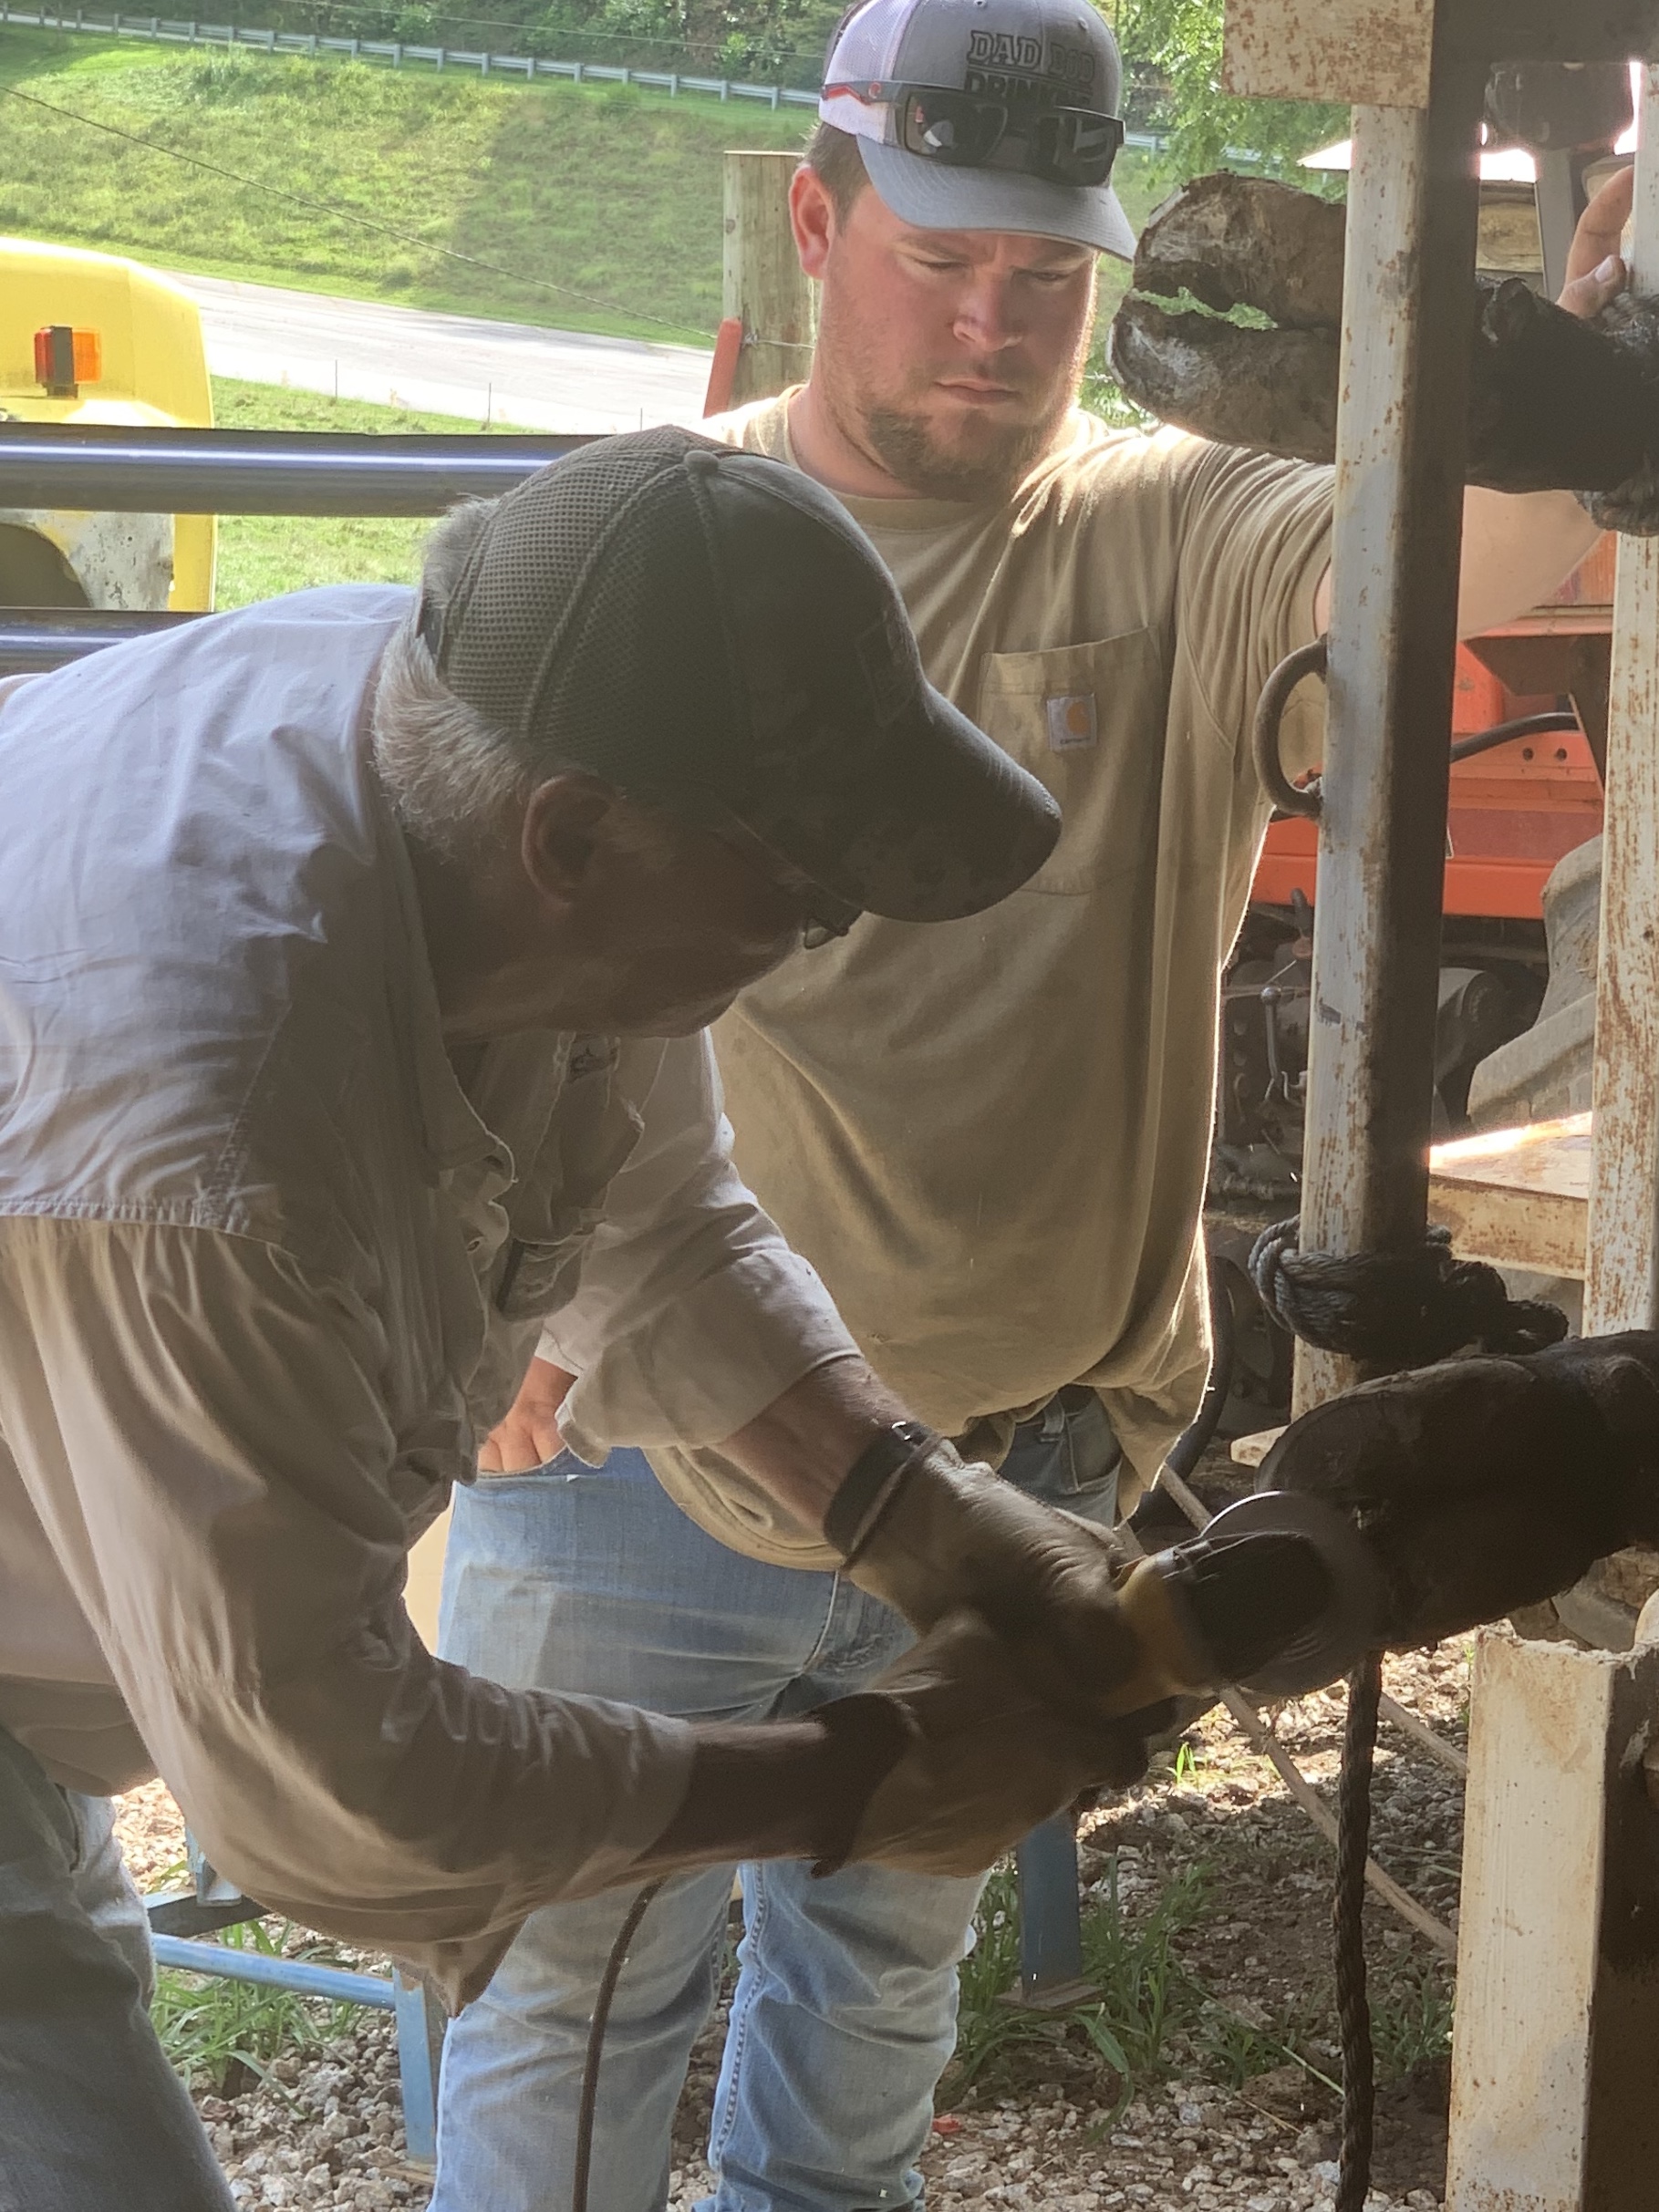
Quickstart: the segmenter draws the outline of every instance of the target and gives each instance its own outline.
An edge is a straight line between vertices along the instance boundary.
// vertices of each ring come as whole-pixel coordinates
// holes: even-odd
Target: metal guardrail
[[[65,508],[86,511],[306,516],[436,516],[467,497],[495,497],[543,467],[593,441],[588,436],[372,434],[133,429],[13,423],[0,424],[0,508]]]
[[[817,109],[818,90],[667,71],[378,40],[285,32],[264,26],[198,23],[125,14],[94,15],[83,10],[21,10],[0,5],[0,24],[189,46],[217,45],[316,58],[327,55],[385,62],[397,68],[406,62],[476,71],[482,76],[630,85],[675,96],[684,93],[782,107]],[[1168,141],[1157,133],[1129,132],[1125,144],[1140,151],[1161,151]]]
[[[204,24],[115,13],[108,16],[77,11],[21,10],[0,6],[0,23],[188,46],[215,45],[314,57],[328,55],[386,62],[398,68],[407,62],[477,71],[481,75],[631,85],[677,95],[683,92],[766,104],[775,110],[784,106],[816,109],[819,94],[814,90],[593,63],[417,45],[410,43],[284,32],[253,26]]]

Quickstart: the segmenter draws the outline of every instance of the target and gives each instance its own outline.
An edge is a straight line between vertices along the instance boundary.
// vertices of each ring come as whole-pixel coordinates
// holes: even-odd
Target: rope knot
[[[1568,1323],[1560,1309],[1540,1300],[1511,1298],[1496,1267],[1454,1256],[1449,1230],[1430,1227],[1420,1246],[1397,1253],[1364,1253],[1343,1256],[1299,1249],[1299,1222],[1293,1218],[1265,1229],[1251,1250],[1249,1272],[1264,1304],[1287,1330],[1316,1348],[1388,1370],[1427,1365],[1467,1350],[1514,1355],[1540,1350],[1565,1338]]]

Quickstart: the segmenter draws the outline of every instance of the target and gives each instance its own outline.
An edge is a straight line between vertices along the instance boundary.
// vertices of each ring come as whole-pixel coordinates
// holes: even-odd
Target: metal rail
[[[466,498],[498,496],[538,470],[595,441],[586,436],[370,434],[110,428],[0,423],[0,508],[64,508],[86,511],[307,516],[433,516]]]
[[[239,1949],[216,1943],[152,1933],[150,1944],[158,1963],[171,1969],[288,1990],[302,1996],[396,2010],[398,1991],[391,1979],[319,1966],[307,1961]]]
[[[58,610],[0,607],[0,677],[47,672],[107,647],[202,618],[200,615],[147,611]]]

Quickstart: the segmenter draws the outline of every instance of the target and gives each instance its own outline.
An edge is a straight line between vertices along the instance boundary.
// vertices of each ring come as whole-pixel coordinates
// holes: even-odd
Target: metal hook
[[[1326,677],[1328,667],[1328,637],[1322,636],[1292,653],[1274,669],[1263,689],[1255,719],[1252,740],[1254,762],[1260,780],[1281,812],[1317,820],[1321,814],[1322,801],[1317,778],[1305,788],[1291,782],[1284,770],[1280,751],[1281,726],[1290,698],[1300,684],[1310,676]]]

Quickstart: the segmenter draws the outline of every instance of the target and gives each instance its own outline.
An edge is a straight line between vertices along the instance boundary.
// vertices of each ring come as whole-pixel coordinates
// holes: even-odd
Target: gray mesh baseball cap
[[[423,585],[418,621],[442,679],[456,695],[520,740],[733,839],[777,880],[803,892],[814,920],[842,929],[862,911],[917,922],[977,914],[1024,884],[1052,851],[1061,824],[1054,800],[924,679],[914,636],[893,581],[868,540],[830,494],[787,465],[666,427],[599,441],[531,477],[497,501],[461,574],[443,600]]]
[[[1122,62],[1114,36],[1087,0],[867,0],[845,17],[831,47],[818,112],[824,121],[858,138],[866,167],[879,197],[901,220],[922,227],[1033,233],[1084,244],[1132,262],[1135,235],[1107,179],[1121,140]]]

